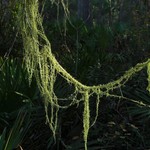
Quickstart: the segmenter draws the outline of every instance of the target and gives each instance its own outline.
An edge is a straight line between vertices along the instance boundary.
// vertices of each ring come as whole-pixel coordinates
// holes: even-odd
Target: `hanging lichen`
[[[101,96],[105,96],[114,97],[126,99],[125,97],[110,94],[114,89],[119,88],[125,84],[133,75],[141,70],[148,65],[148,82],[150,83],[150,64],[150,60],[145,61],[147,62],[137,64],[136,66],[130,69],[122,76],[117,80],[106,84],[102,84],[95,86],[87,86],[81,83],[69,74],[58,62],[55,58],[51,51],[51,47],[50,43],[45,34],[42,24],[42,19],[38,11],[38,0],[22,0],[19,2],[18,21],[19,29],[21,32],[23,41],[24,49],[24,60],[29,77],[29,82],[31,82],[33,75],[37,82],[37,84],[44,99],[45,110],[46,114],[47,121],[52,131],[55,139],[55,135],[57,127],[58,112],[60,108],[67,108],[74,104],[78,104],[82,101],[84,103],[83,120],[83,124],[84,132],[83,130],[85,145],[85,149],[87,150],[87,142],[88,134],[90,127],[94,125],[98,116],[98,110]],[[56,80],[57,74],[61,75],[68,83],[74,86],[74,91],[68,99],[73,101],[69,104],[64,106],[60,106],[58,102],[59,100],[56,95],[54,89],[54,85]],[[91,95],[97,95],[96,108],[96,115],[94,121],[90,125],[90,109],[89,102]],[[134,100],[128,99],[129,100],[144,106],[144,104]],[[81,99],[77,99],[77,94],[80,94]],[[146,90],[150,91],[150,84]],[[50,108],[50,115],[48,109],[48,108]]]
[[[83,95],[84,102],[84,106],[83,119],[84,134],[85,148],[85,150],[87,150],[87,141],[88,135],[90,124],[90,115],[89,100],[89,92],[87,91],[85,91]]]
[[[148,83],[147,89],[150,93],[150,61],[147,65],[147,69],[148,79],[147,77]]]

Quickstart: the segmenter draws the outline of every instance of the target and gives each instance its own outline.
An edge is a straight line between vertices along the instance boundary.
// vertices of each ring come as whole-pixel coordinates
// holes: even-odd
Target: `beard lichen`
[[[24,60],[29,77],[29,83],[31,83],[33,75],[36,80],[39,89],[44,99],[44,103],[46,115],[47,122],[52,130],[54,138],[55,138],[55,134],[57,129],[57,125],[58,113],[59,109],[67,108],[74,104],[78,104],[82,101],[84,103],[83,120],[83,135],[85,143],[85,149],[87,150],[87,142],[88,134],[90,127],[94,125],[98,116],[98,112],[100,100],[102,96],[114,97],[126,99],[125,97],[110,94],[113,90],[122,87],[133,75],[141,70],[148,65],[148,82],[150,83],[150,60],[147,60],[146,62],[138,64],[134,67],[125,72],[125,74],[115,81],[110,82],[106,84],[102,84],[95,86],[88,86],[81,83],[68,73],[58,62],[54,56],[51,51],[51,45],[44,32],[42,24],[42,18],[38,10],[38,0],[24,0],[19,2],[18,18],[18,22],[19,29],[21,33],[24,47]],[[58,74],[61,76],[70,84],[74,86],[74,92],[70,95],[69,100],[73,100],[71,103],[64,106],[59,105],[58,101],[59,101],[54,90],[54,85],[56,81],[57,75]],[[93,123],[90,123],[90,98],[93,94],[97,96],[96,107],[96,115]],[[139,102],[134,100],[128,99],[138,104],[140,104]],[[78,94],[80,94],[80,99],[76,99]],[[150,84],[147,89],[150,92]],[[48,108],[51,110],[49,114]]]
[[[150,61],[147,65],[147,69],[148,79],[147,77],[148,83],[147,89],[150,93]]]

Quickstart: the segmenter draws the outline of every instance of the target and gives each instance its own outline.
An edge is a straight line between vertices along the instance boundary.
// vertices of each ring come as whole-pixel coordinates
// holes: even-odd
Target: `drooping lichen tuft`
[[[150,61],[147,65],[147,71],[148,77],[147,79],[148,83],[147,89],[150,93]]]
[[[84,105],[83,120],[83,125],[84,131],[83,135],[84,134],[85,148],[85,150],[87,150],[87,144],[88,134],[90,126],[90,115],[89,100],[89,91],[86,91],[83,93]]]
[[[110,94],[114,89],[119,88],[125,84],[134,74],[140,71],[147,66],[148,78],[148,82],[149,84],[147,90],[150,91],[150,60],[147,60],[146,62],[138,64],[134,67],[125,72],[125,74],[115,81],[106,84],[102,84],[95,86],[88,86],[81,83],[69,74],[58,62],[54,56],[51,52],[51,47],[50,43],[45,34],[42,24],[42,19],[38,11],[38,0],[22,0],[19,5],[18,16],[18,23],[22,36],[24,48],[24,61],[28,72],[29,78],[29,83],[31,83],[33,75],[36,80],[39,89],[44,99],[44,102],[47,122],[52,130],[54,137],[57,129],[58,112],[60,108],[67,108],[74,104],[78,104],[82,101],[84,103],[83,120],[83,126],[84,130],[83,133],[85,144],[85,149],[87,150],[87,143],[89,128],[94,125],[98,116],[98,111],[99,107],[100,99],[103,96],[122,98],[140,104],[139,102],[134,100],[124,98],[123,96],[119,96]],[[68,83],[74,86],[74,91],[68,99],[73,101],[71,103],[64,106],[59,106],[59,99],[56,95],[54,89],[54,85],[56,80],[57,74],[61,75]],[[96,115],[93,123],[90,126],[90,98],[93,94],[97,96],[96,107]],[[77,99],[77,94],[81,94],[81,99]]]

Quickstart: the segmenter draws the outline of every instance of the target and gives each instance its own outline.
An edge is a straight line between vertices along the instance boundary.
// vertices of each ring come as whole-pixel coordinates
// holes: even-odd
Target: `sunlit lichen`
[[[35,78],[40,91],[44,98],[45,109],[47,121],[53,133],[54,137],[56,132],[57,126],[58,112],[60,108],[67,108],[75,104],[79,104],[82,100],[84,104],[83,119],[83,126],[84,130],[83,132],[85,144],[85,149],[87,149],[87,142],[88,134],[90,127],[94,125],[98,116],[98,112],[100,100],[102,96],[114,97],[126,99],[125,97],[110,94],[110,92],[117,88],[119,88],[125,84],[133,75],[141,70],[147,66],[148,77],[148,81],[150,84],[150,60],[143,63],[138,64],[134,67],[125,72],[125,74],[115,81],[104,84],[97,85],[92,86],[88,86],[81,83],[68,73],[58,62],[54,56],[51,51],[51,45],[44,32],[42,24],[42,19],[38,11],[38,0],[22,0],[19,5],[18,16],[18,23],[22,36],[24,48],[24,60],[29,77],[29,82],[31,82],[33,75]],[[61,75],[68,83],[74,86],[75,91],[71,94],[70,99],[72,99],[71,103],[65,106],[60,106],[58,103],[58,99],[55,93],[54,89],[54,85],[56,80],[57,74]],[[90,103],[89,99],[93,94],[97,96],[96,107],[96,114],[94,122],[90,125],[90,108],[89,103]],[[129,99],[127,99],[133,102],[140,104],[140,102]],[[77,95],[80,94],[81,98],[77,101]],[[147,90],[150,91],[150,85],[149,83]],[[47,112],[50,105],[50,114]]]
[[[148,83],[147,89],[150,93],[150,61],[147,65],[147,69],[148,79],[147,77]]]

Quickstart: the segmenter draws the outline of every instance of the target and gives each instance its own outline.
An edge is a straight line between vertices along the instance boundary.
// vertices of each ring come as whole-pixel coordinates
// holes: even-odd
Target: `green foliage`
[[[134,119],[134,116],[138,121],[142,123],[148,121],[150,117],[150,111],[149,102],[150,104],[149,99],[149,93],[146,91],[145,91],[141,88],[140,87],[134,90],[131,89],[133,88],[129,87],[128,86],[128,90],[126,90],[125,89],[124,94],[133,99],[137,99],[143,103],[147,105],[143,106],[139,105],[133,106],[131,104],[130,108],[129,106],[130,112]],[[130,91],[132,90],[132,94],[130,94]]]
[[[22,141],[25,136],[26,133],[30,126],[31,121],[30,118],[30,109],[29,109],[26,107],[22,108],[21,108],[15,121],[14,122],[14,123],[11,129],[7,128],[4,128],[4,129],[0,137],[0,150],[9,150],[19,147],[19,145],[20,145]]]
[[[7,59],[0,58],[0,81],[0,112],[11,112],[18,109],[27,103],[32,103],[35,98],[36,100],[37,92],[39,90],[37,90],[35,82],[33,81],[31,85],[29,87],[28,78],[27,71],[26,71],[21,59],[9,58],[5,58]]]
[[[137,138],[133,140],[138,141],[139,141],[139,143],[143,149],[146,149],[150,147],[149,142],[150,142],[148,137],[149,133],[149,126],[150,112],[149,101],[150,95],[149,97],[149,92],[144,90],[144,87],[145,89],[147,83],[145,79],[146,75],[145,76],[145,72],[141,72],[140,76],[137,76],[133,78],[133,81],[128,84],[122,91],[124,96],[126,96],[132,99],[136,99],[141,102],[139,103],[144,103],[145,105],[143,106],[139,104],[135,105],[132,103],[128,103],[126,104],[127,108],[127,113],[130,119],[129,118],[129,122],[130,126],[132,123],[132,127],[133,127],[136,134],[137,134]],[[131,138],[133,138],[132,135],[131,133]]]
[[[16,22],[16,16],[17,8],[18,4],[17,4],[16,0],[10,0],[12,1],[4,0],[0,0],[0,45],[1,49],[0,52],[0,56],[6,56],[6,57],[10,55],[17,56],[21,54],[23,52],[19,51],[22,45],[21,42],[19,34],[17,33]]]

